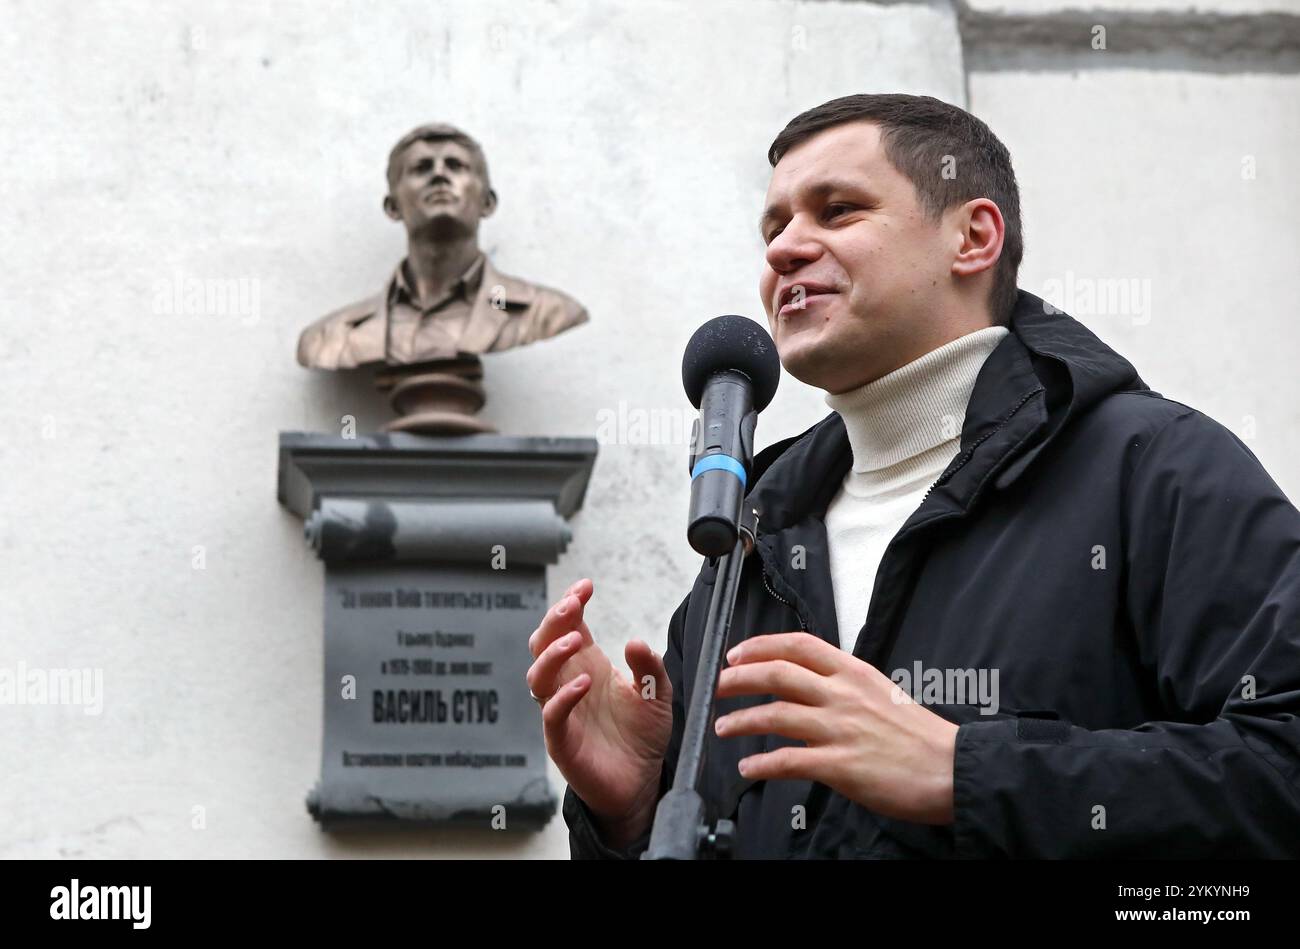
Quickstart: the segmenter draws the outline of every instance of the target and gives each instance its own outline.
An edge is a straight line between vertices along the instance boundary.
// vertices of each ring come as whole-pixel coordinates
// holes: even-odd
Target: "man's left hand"
[[[717,697],[772,694],[776,700],[719,717],[714,728],[721,737],[770,733],[805,742],[807,747],[787,746],[741,760],[741,775],[753,779],[804,779],[820,782],[882,816],[928,824],[947,824],[953,822],[953,771],[957,726],[918,704],[875,667],[807,632],[791,632],[750,637],[727,654],[729,666],[721,672]]]

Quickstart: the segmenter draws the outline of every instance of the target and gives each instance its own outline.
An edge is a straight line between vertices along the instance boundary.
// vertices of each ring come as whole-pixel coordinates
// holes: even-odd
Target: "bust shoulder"
[[[511,316],[524,323],[512,344],[531,342],[547,338],[588,321],[589,315],[585,307],[570,295],[555,288],[511,275],[492,268],[487,276],[501,286],[507,307],[519,307]]]
[[[536,285],[535,305],[537,309],[538,334],[540,338],[547,338],[588,321],[589,315],[585,307],[570,295],[557,289],[541,285]]]
[[[339,368],[338,357],[350,330],[377,315],[381,309],[383,294],[374,295],[331,311],[306,327],[299,336],[297,360],[304,367],[325,368]]]

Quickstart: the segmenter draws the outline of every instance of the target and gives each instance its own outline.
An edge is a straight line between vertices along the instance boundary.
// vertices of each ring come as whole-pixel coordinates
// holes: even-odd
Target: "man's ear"
[[[497,205],[497,197],[496,192],[492,189],[488,187],[484,200],[481,218],[486,218],[492,215],[496,209]]]
[[[401,220],[400,212],[396,202],[390,193],[383,198],[382,206],[385,213],[392,220],[397,221]]]
[[[994,267],[1002,251],[1005,233],[1005,224],[1000,210],[994,202],[986,198],[978,198],[967,202],[956,211],[960,242],[952,266],[952,273],[957,276],[971,276]]]

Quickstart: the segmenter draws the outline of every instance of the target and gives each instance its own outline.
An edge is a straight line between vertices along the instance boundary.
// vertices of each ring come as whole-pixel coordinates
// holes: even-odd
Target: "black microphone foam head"
[[[725,315],[711,319],[696,330],[686,347],[682,365],[683,382],[688,399],[698,410],[708,379],[717,372],[729,370],[741,372],[750,378],[753,388],[753,401],[756,412],[765,409],[777,391],[780,374],[780,362],[774,342],[764,327],[751,319],[736,315]]]

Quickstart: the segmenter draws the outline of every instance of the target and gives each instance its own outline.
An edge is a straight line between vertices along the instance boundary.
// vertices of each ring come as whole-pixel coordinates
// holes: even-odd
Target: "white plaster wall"
[[[781,126],[798,111],[850,91],[905,91],[964,101],[957,31],[943,5],[698,0],[409,2],[117,3],[4,3],[0,47],[0,258],[0,511],[0,666],[102,668],[105,704],[99,717],[73,707],[0,706],[0,856],[568,856],[562,819],[531,839],[490,833],[371,834],[339,840],[320,834],[302,803],[319,772],[322,567],[303,546],[300,523],[275,503],[277,431],[334,430],[346,412],[371,429],[389,414],[365,382],[300,370],[293,357],[300,327],[328,310],[378,290],[405,248],[402,231],[380,213],[387,149],[408,128],[431,119],[457,122],[484,142],[502,205],[481,236],[502,269],[568,290],[590,307],[593,323],[542,345],[490,358],[488,418],[519,434],[596,435],[600,410],[686,411],[678,377],[681,348],[697,324],[724,311],[760,315],[756,286],[762,248],[754,227],[769,173],[764,151]],[[604,445],[573,546],[551,576],[555,591],[586,574],[598,580],[590,621],[612,655],[633,635],[662,650],[666,623],[698,565],[682,537],[687,488],[683,446]],[[258,304],[237,312],[168,313],[173,280],[243,280]],[[826,412],[818,394],[788,380],[760,426],[761,444],[800,430]],[[194,806],[206,808],[206,830],[191,828]]]
[[[1300,338],[1296,302],[1300,295],[1300,181],[1295,174],[1295,156],[1300,153],[1300,79],[1294,75],[1229,75],[1164,71],[1101,70],[1057,73],[974,72],[970,78],[970,108],[993,128],[1011,151],[1021,190],[1027,247],[1019,285],[1039,295],[1087,280],[1137,280],[1149,290],[1149,306],[1122,312],[1098,312],[1077,317],[1133,363],[1151,388],[1208,413],[1242,438],[1292,500],[1300,502]],[[1073,297],[1086,307],[1087,298],[1080,289]]]

